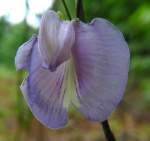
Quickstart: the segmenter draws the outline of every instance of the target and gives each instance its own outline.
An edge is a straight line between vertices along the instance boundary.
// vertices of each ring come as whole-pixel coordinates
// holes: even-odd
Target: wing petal
[[[21,70],[22,69],[27,68],[29,62],[29,58],[31,53],[31,51],[35,42],[36,42],[37,38],[36,34],[35,36],[34,34],[30,39],[30,40],[26,42],[18,48],[15,58],[15,65],[17,70]]]
[[[42,63],[41,58],[39,54],[39,50],[37,44],[38,43],[36,43],[33,48],[32,53],[30,59],[29,67],[28,72],[29,70],[29,76],[24,81],[21,86],[21,89],[28,104],[32,112],[37,119],[46,126],[50,128],[60,128],[64,127],[67,122],[68,118],[67,114],[67,110],[63,105],[63,94],[61,93],[62,85],[64,77],[65,69],[65,64],[60,65],[56,71],[52,72],[47,69],[42,68]]]
[[[121,32],[114,26],[106,20],[98,18],[100,19],[96,19],[89,24],[85,24],[81,22],[75,22],[74,25],[76,33],[76,42],[75,46],[72,51],[74,58],[75,62],[76,74],[77,76],[76,83],[78,98],[80,101],[80,107],[77,108],[89,119],[96,121],[102,121],[106,120],[112,111],[121,100],[124,92],[127,81],[128,76],[129,54],[129,50],[127,45]]]

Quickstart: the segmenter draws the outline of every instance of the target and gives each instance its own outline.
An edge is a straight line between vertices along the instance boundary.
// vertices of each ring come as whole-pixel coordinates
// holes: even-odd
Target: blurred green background
[[[118,141],[150,141],[150,1],[148,0],[97,0],[83,0],[85,15],[85,20],[89,22],[96,17],[102,17],[108,19],[122,31],[129,45],[131,56],[131,60],[128,84],[123,101],[120,104],[112,114],[109,120],[113,131]],[[5,15],[0,17],[0,141],[105,141],[105,139],[100,124],[90,122],[85,119],[76,112],[74,110],[70,112],[70,121],[66,128],[58,130],[50,130],[40,124],[32,115],[27,107],[20,91],[19,86],[23,79],[22,72],[16,72],[14,65],[14,58],[18,47],[23,43],[28,40],[33,33],[37,33],[38,29],[28,24],[27,19],[28,13],[31,9],[28,3],[30,0],[26,1],[25,5],[26,14],[22,22],[15,24],[11,24],[7,19]],[[61,0],[57,0],[48,8],[63,12],[66,15],[64,8],[62,4]],[[72,16],[75,17],[75,0],[66,0],[68,6]],[[37,22],[40,22],[41,14],[36,14]]]

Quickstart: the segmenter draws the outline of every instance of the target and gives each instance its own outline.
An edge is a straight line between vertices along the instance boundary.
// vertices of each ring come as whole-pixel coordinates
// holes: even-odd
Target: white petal
[[[71,48],[73,46],[74,42],[74,31],[73,27],[72,22],[66,21],[60,21],[60,20],[55,12],[51,11],[48,11],[43,15],[40,28],[39,35],[39,47],[41,52],[41,56],[44,62],[44,66],[51,69],[56,69],[57,65],[58,66],[65,61],[70,58]]]

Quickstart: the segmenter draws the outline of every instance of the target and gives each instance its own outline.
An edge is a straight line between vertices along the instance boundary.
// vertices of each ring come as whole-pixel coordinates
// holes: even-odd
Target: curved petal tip
[[[74,44],[75,38],[74,28],[73,27],[72,22],[66,21],[61,21],[55,12],[49,11],[51,12],[47,12],[43,15],[40,27],[38,44],[41,52],[41,56],[44,63],[43,64],[44,67],[47,68],[52,71],[55,70],[61,64],[69,59],[71,54],[71,49]]]
[[[18,48],[15,58],[15,65],[17,70],[19,70],[24,69],[28,67],[29,60],[32,49],[37,40],[37,35],[33,35],[30,39]]]
[[[98,18],[94,20],[90,24],[86,24],[82,22],[78,22],[74,25],[76,33],[76,42],[72,52],[75,60],[75,65],[77,77],[76,85],[77,87],[77,92],[80,103],[79,111],[84,114],[84,116],[93,121],[103,121],[107,119],[110,114],[120,101],[122,99],[126,85],[128,77],[129,59],[130,54],[129,51],[128,46],[121,32],[114,26],[108,21],[103,19]]]

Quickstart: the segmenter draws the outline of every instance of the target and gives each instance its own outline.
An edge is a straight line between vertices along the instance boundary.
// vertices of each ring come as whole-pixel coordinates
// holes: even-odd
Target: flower
[[[15,63],[17,70],[23,69],[27,69],[28,73],[28,76],[21,85],[21,89],[27,103],[35,117],[42,123],[49,128],[61,128],[65,126],[68,120],[67,112],[70,105],[74,105],[87,119],[100,122],[106,120],[115,107],[116,107],[122,98],[127,81],[128,75],[129,58],[130,58],[128,46],[121,32],[107,20],[100,18],[96,18],[90,23],[86,24],[80,21],[75,20],[69,21],[61,21],[55,12],[51,11],[47,11],[42,18],[39,31],[39,35],[35,35],[18,49],[15,59]]]

